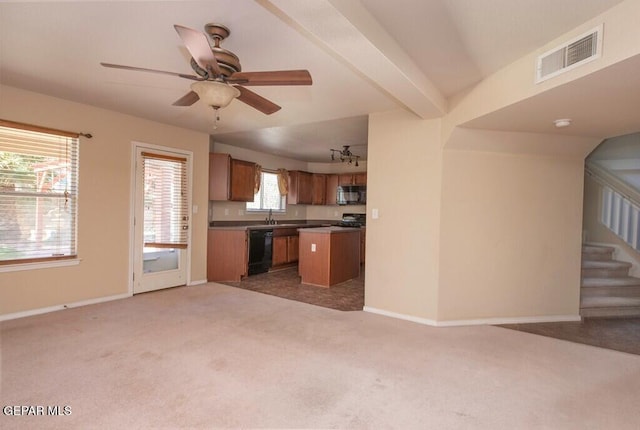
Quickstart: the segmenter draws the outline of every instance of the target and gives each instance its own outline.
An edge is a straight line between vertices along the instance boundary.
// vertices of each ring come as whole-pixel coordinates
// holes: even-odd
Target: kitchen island
[[[312,285],[327,287],[356,278],[360,275],[360,240],[361,230],[357,228],[333,227],[299,229],[299,273],[302,283]]]

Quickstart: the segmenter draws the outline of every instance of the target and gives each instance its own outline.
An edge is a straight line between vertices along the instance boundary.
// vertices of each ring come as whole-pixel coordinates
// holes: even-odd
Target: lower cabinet
[[[207,277],[208,281],[240,281],[243,277],[247,276],[248,266],[248,246],[246,229],[240,229],[236,230],[228,229],[208,229]]]
[[[365,263],[365,259],[366,241],[366,228],[362,227],[361,226],[360,236],[361,242],[360,263],[363,264]]]
[[[297,262],[299,259],[299,237],[297,234],[294,236],[287,236],[287,256],[288,262]]]
[[[298,261],[299,247],[299,239],[297,229],[275,229],[274,231],[272,255],[272,267],[275,267],[297,262]]]

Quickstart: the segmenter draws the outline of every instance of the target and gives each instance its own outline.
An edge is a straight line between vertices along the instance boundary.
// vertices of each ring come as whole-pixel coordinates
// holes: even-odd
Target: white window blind
[[[0,264],[12,264],[56,259],[73,258],[77,253],[76,246],[79,152],[78,134],[55,131],[34,126],[20,125],[0,120]]]
[[[144,246],[155,248],[187,248],[189,218],[187,186],[187,162],[186,158],[143,152],[142,157],[144,181]]]

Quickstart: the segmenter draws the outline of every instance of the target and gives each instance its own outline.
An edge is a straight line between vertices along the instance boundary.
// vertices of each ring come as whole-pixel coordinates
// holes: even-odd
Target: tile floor
[[[239,282],[223,282],[227,285],[329,308],[344,311],[362,311],[364,304],[364,267],[359,278],[328,288],[318,287],[301,284],[296,267],[248,277]],[[640,318],[587,318],[580,322],[539,323],[499,325],[501,327],[564,340],[640,355]]]
[[[579,322],[538,323],[500,325],[502,327],[579,343],[640,355],[640,318],[586,318]]]
[[[240,282],[223,282],[223,284],[311,304],[343,311],[362,311],[364,304],[364,268],[362,268],[360,277],[328,288],[307,285],[301,284],[296,267],[246,277]]]

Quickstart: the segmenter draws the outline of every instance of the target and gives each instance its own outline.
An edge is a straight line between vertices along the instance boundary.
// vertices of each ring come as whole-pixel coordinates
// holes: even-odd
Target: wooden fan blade
[[[265,98],[239,85],[233,86],[241,92],[237,99],[262,112],[269,115],[281,109],[281,107],[277,105]]]
[[[176,106],[190,106],[192,105],[199,100],[199,98],[198,94],[193,91],[191,91],[176,101],[171,105]]]
[[[144,68],[128,66],[108,63],[101,62],[100,64],[105,67],[109,68],[113,68],[127,70],[149,72],[163,74],[167,75],[176,76],[183,78],[194,80],[201,80],[203,79],[197,76],[179,73],[165,71],[153,69]]]
[[[184,26],[174,25],[174,27],[191,55],[198,65],[207,71],[211,70],[215,75],[214,77],[220,76],[221,72],[206,35],[203,33]]]
[[[312,79],[310,73],[306,70],[286,70],[284,71],[273,71],[251,72],[240,72],[234,73],[228,81],[233,83],[236,80],[244,85],[255,86],[278,85],[312,85]]]

